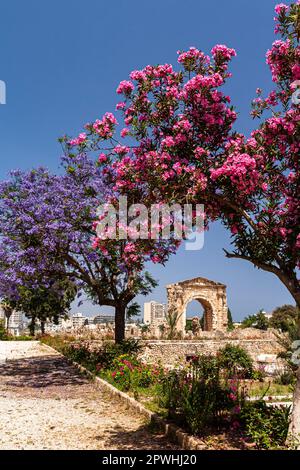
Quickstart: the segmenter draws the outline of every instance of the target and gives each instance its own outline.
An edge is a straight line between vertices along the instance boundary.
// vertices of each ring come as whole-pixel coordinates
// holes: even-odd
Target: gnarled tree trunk
[[[291,422],[290,422],[288,439],[299,451],[300,447],[300,365],[299,363],[297,373],[297,379],[294,393],[293,398],[293,407],[291,417]],[[298,303],[299,296],[298,292],[296,299],[294,295],[299,312],[300,312],[300,300]],[[299,315],[298,324],[298,339],[300,339],[300,317]]]
[[[125,321],[126,309],[126,305],[125,305],[121,303],[116,305],[115,310],[115,342],[117,343],[121,343],[125,338]]]
[[[289,428],[289,434],[288,441],[293,445],[299,450],[300,448],[300,365],[297,372],[297,380],[293,398],[293,407],[290,425]]]
[[[28,326],[30,333],[31,336],[34,336],[35,334],[35,318],[32,318],[30,324]]]

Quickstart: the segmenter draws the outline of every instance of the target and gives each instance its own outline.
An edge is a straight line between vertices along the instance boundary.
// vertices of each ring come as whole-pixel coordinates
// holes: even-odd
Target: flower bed
[[[289,407],[269,408],[263,399],[250,402],[246,400],[250,396],[247,378],[252,378],[251,385],[260,383],[255,379],[257,374],[250,359],[242,349],[227,345],[217,356],[204,355],[192,358],[188,364],[169,370],[164,369],[160,364],[154,365],[141,362],[137,357],[140,347],[136,341],[130,340],[118,345],[107,343],[95,349],[90,345],[49,337],[41,340],[57,349],[70,359],[82,365],[90,371],[141,402],[144,406],[184,428],[192,434],[207,439],[226,433],[238,439],[241,449],[251,444],[260,449],[284,448],[288,428],[290,412]],[[268,383],[264,391],[268,391]]]

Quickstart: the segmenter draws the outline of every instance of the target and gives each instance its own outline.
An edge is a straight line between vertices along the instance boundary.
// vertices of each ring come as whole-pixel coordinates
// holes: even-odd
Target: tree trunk
[[[43,336],[45,333],[45,321],[41,321],[41,332]]]
[[[35,320],[33,317],[29,325],[29,327],[30,335],[33,336],[35,335]]]
[[[8,334],[9,331],[9,323],[12,313],[11,311],[11,313],[7,313],[5,314],[6,320],[6,330]]]
[[[289,429],[288,441],[293,447],[295,446],[299,451],[300,447],[300,365],[297,372],[297,380],[293,398],[293,407]]]
[[[292,444],[294,446],[299,450],[300,448],[300,365],[299,363],[297,373],[297,379],[294,393],[293,398],[293,407],[291,415],[291,420],[289,428],[288,439]],[[298,341],[300,338],[300,317],[298,320]],[[295,297],[297,307],[300,313],[300,300],[298,303],[298,298]],[[298,349],[299,351],[299,346]]]
[[[125,338],[125,324],[126,306],[122,304],[117,304],[115,308],[115,342],[117,343],[121,343]]]

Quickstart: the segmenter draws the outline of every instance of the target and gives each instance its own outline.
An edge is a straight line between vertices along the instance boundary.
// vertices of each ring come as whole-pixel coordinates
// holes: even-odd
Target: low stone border
[[[103,388],[119,399],[134,411],[139,413],[151,422],[156,424],[163,429],[165,435],[172,441],[180,446],[184,450],[203,450],[206,446],[174,424],[168,423],[161,417],[155,413],[149,410],[136,400],[118,389],[111,384],[100,378],[95,376],[88,370],[77,362],[72,361],[51,347],[42,343],[46,347],[65,358],[69,363],[76,367],[79,371],[87,376],[94,381],[97,387]]]

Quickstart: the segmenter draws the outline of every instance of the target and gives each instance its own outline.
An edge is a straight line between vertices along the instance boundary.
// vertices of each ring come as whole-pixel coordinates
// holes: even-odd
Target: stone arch
[[[227,306],[226,285],[203,278],[199,277],[193,279],[180,282],[173,284],[167,286],[168,304],[168,310],[170,311],[177,312],[177,330],[182,332],[184,335],[186,320],[186,309],[189,302],[196,300],[200,302],[204,309],[204,330],[209,331],[217,330],[222,331],[226,330],[227,326]]]

